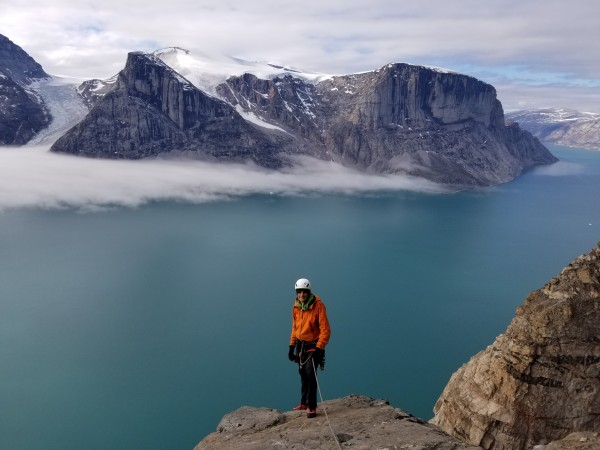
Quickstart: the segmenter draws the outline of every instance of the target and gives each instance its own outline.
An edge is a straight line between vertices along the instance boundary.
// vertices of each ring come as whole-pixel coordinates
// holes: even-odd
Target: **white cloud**
[[[123,68],[129,50],[151,51],[161,47],[172,46],[222,53],[253,60],[268,60],[297,66],[305,70],[330,73],[346,73],[373,69],[391,62],[405,62],[457,69],[467,66],[485,68],[488,74],[498,74],[483,80],[493,82],[500,79],[506,67],[526,66],[533,77],[546,77],[551,73],[566,74],[583,84],[556,86],[566,93],[575,88],[597,95],[600,88],[600,60],[597,55],[597,43],[600,39],[600,3],[595,0],[528,2],[513,0],[495,0],[484,2],[472,0],[415,2],[347,0],[284,2],[271,0],[241,1],[172,0],[168,1],[109,0],[102,2],[56,0],[50,3],[36,0],[13,0],[4,4],[0,21],[0,31],[27,51],[51,74],[93,78],[107,78]],[[507,73],[508,81],[502,90],[508,93],[515,91],[534,102],[539,91],[526,89],[531,83]],[[517,95],[507,95],[511,102],[504,106],[514,110],[512,101]],[[479,77],[483,71],[469,74]]]
[[[497,84],[493,83],[497,90],[497,94],[504,107],[505,112],[523,109],[540,109],[557,107],[577,110],[581,112],[591,112],[600,113],[600,87],[594,88],[587,88],[575,86],[562,86],[558,84],[550,84],[537,86],[533,85],[511,85],[503,82]]]
[[[402,176],[379,176],[360,173],[336,164],[302,158],[296,168],[283,171],[268,171],[254,166],[229,164],[216,164],[187,160],[157,160],[123,161],[90,159],[67,155],[50,153],[47,146],[0,148],[0,211],[17,208],[73,208],[86,211],[112,207],[135,207],[151,201],[171,201],[202,202],[253,194],[304,195],[323,193],[366,193],[385,190],[416,190],[428,192],[443,192],[443,187],[425,180]]]

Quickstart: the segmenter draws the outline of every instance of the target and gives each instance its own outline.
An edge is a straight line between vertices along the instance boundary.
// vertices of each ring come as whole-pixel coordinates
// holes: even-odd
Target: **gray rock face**
[[[267,167],[278,167],[282,164],[275,156],[277,152],[276,140],[265,133],[259,131],[247,122],[229,105],[200,91],[157,58],[143,53],[130,53],[125,69],[119,74],[114,86],[101,100],[97,101],[86,118],[55,142],[50,150],[95,157],[135,159],[167,153],[212,158],[225,159],[229,161],[253,160]]]
[[[112,89],[119,76],[115,76],[107,80],[94,79],[85,81],[77,88],[77,92],[83,100],[86,106],[90,109]]]
[[[0,68],[3,74],[11,79],[15,82],[24,85],[36,80],[50,77],[44,71],[41,65],[32,58],[20,47],[1,34],[0,37]]]
[[[505,332],[489,347],[474,357],[453,375],[434,408],[435,416],[432,422],[459,439],[493,450],[519,450],[561,439],[574,432],[600,432],[600,245],[592,251],[576,259],[544,287],[530,294]]]
[[[524,128],[542,141],[567,146],[596,150],[600,150],[600,114],[586,113],[564,109],[545,109],[541,110],[528,110],[511,112],[506,115],[509,120],[517,122]]]
[[[88,95],[90,103],[95,105],[87,118],[55,143],[53,151],[109,158],[138,158],[168,153],[223,160],[250,160],[264,167],[279,167],[292,164],[294,155],[307,155],[376,173],[408,174],[462,187],[497,184],[511,180],[527,168],[537,164],[551,163],[557,160],[536,139],[516,126],[505,127],[502,110],[494,88],[471,77],[403,64],[394,64],[369,73],[335,77],[314,84],[294,75],[293,71],[281,77],[262,79],[250,73],[230,78],[215,89],[218,97],[201,91],[167,65],[156,55],[133,53],[111,89],[104,96]],[[258,118],[263,127],[246,121],[238,112]]]
[[[311,142],[310,155],[379,173],[407,173],[443,183],[461,185],[489,185],[509,181],[531,166],[557,161],[538,141],[515,125],[505,126],[502,109],[494,88],[471,77],[405,64],[393,64],[373,72],[331,78],[314,85],[289,75],[271,80],[263,80],[251,75],[230,78],[217,91],[229,102]]]
[[[425,450],[475,450],[481,448],[461,443],[434,426],[391,406],[384,400],[376,400],[368,397],[354,395],[324,402],[331,429],[320,404],[320,415],[308,420],[305,413],[300,411],[282,412],[266,408],[243,407],[225,416],[217,427],[217,431],[204,438],[195,448],[195,450],[225,449],[232,450],[299,449],[339,449],[337,442],[344,447],[360,450],[406,448]]]
[[[49,112],[40,96],[28,87],[31,82],[50,77],[43,70],[41,66],[18,46],[4,36],[0,35],[0,145],[21,145],[26,143],[38,132],[49,125],[51,118]]]

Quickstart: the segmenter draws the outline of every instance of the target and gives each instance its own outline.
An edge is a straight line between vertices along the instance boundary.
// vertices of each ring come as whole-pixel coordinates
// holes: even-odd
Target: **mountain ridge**
[[[503,112],[494,87],[473,77],[442,69],[398,63],[388,64],[372,71],[346,75],[333,75],[305,72],[283,64],[251,62],[225,57],[216,66],[210,58],[202,62],[182,48],[166,48],[151,53],[130,52],[123,70],[108,80],[85,80],[75,91],[78,100],[68,93],[68,84],[52,77],[41,83],[27,80],[26,88],[37,96],[39,109],[45,111],[48,121],[19,141],[3,141],[4,145],[54,141],[50,151],[98,158],[135,159],[152,157],[198,159],[222,162],[248,162],[271,170],[294,166],[299,155],[331,162],[366,173],[417,177],[456,189],[493,185],[510,181],[532,166],[558,161],[538,140],[515,124],[505,124]],[[14,113],[7,120],[22,125],[28,120],[26,114]],[[51,115],[44,102],[44,98],[55,107]],[[57,124],[51,130],[47,126],[51,119]],[[72,102],[72,106],[59,105],[61,101]],[[0,61],[1,66],[21,63],[15,63]],[[56,108],[63,117],[55,117]],[[82,107],[89,109],[81,115]]]
[[[507,119],[517,122],[525,129],[542,141],[559,145],[596,150],[600,150],[600,114],[578,111],[562,108],[551,108],[547,109],[539,109],[514,111],[506,114]]]
[[[259,166],[277,168],[293,165],[293,155],[306,155],[373,173],[406,174],[453,186],[470,187],[508,182],[533,165],[556,162],[552,154],[528,133],[513,125],[504,125],[502,108],[493,87],[472,77],[445,71],[400,63],[388,64],[374,71],[338,76],[310,74],[271,64],[256,63],[263,78],[240,69],[240,74],[227,77],[213,73],[203,79],[192,71],[175,70],[163,60],[190,56],[180,50],[156,53],[130,52],[125,68],[105,94],[89,101],[93,106],[87,118],[53,144],[52,151],[100,157],[133,159],[159,155],[182,155],[193,158],[233,161],[251,160]],[[212,121],[209,127],[187,102],[193,90],[199,91],[195,95],[217,105],[235,126],[227,129],[227,122]],[[125,134],[114,133],[105,125],[111,122]],[[141,105],[149,105],[154,113],[144,112]],[[119,105],[115,105],[116,91],[121,91]],[[252,129],[241,125],[240,118],[250,125]],[[181,118],[173,121],[175,109]],[[194,122],[193,128],[185,125],[186,121]],[[146,89],[150,77],[151,90]]]

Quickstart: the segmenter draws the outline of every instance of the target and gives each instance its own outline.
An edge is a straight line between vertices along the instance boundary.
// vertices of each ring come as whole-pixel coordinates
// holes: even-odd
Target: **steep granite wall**
[[[539,141],[519,128],[505,126],[502,107],[492,86],[468,76],[405,64],[390,64],[376,71],[329,78],[314,85],[289,75],[268,81],[252,76],[231,77],[218,90],[221,96],[232,104],[309,141],[311,145],[303,151],[314,156],[377,173],[407,173],[443,183],[469,186],[497,184],[511,180],[527,168],[557,161]]]
[[[576,259],[544,287],[530,294],[505,332],[489,347],[474,357],[454,374],[435,405],[435,416],[432,422],[459,439],[493,450],[519,450],[561,439],[573,432],[600,432],[600,245],[592,251]]]
[[[160,154],[175,153],[206,158],[225,159],[229,161],[252,160],[268,167],[278,167],[282,164],[272,155],[276,153],[273,140],[248,123],[227,103],[203,93],[157,58],[143,53],[130,53],[125,68],[119,75],[114,85],[102,99],[97,101],[86,118],[58,140],[52,147],[52,151],[63,152],[95,157],[136,159]]]

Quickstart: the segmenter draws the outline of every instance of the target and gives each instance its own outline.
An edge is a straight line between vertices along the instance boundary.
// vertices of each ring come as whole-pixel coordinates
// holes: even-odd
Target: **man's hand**
[[[288,356],[289,360],[293,362],[294,362],[296,358],[295,353],[295,347],[294,345],[290,345],[289,347]]]
[[[314,353],[313,352],[313,357],[315,361],[316,364],[319,364],[323,359],[324,354],[324,350],[317,347],[316,346]]]

